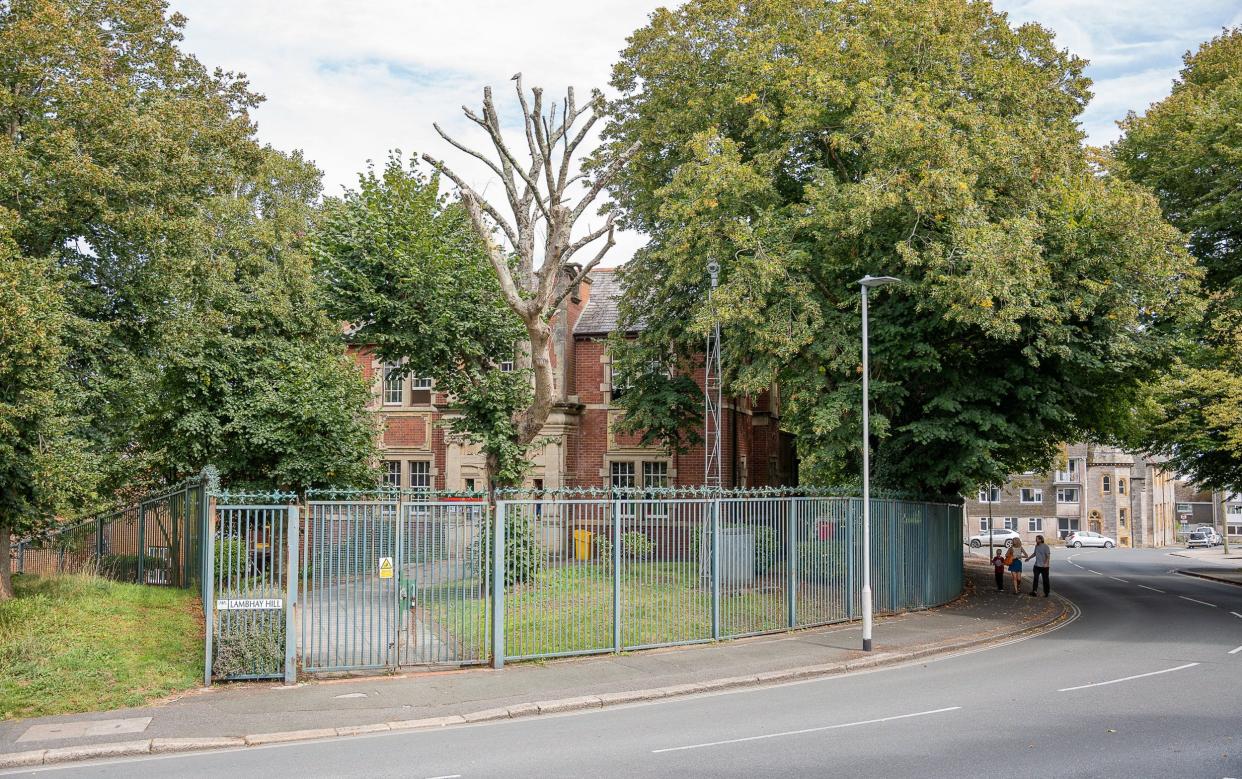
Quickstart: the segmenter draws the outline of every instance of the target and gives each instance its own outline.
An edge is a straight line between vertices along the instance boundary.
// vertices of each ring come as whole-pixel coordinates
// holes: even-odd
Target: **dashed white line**
[[[1180,598],[1189,601],[1208,606],[1215,608],[1217,607],[1216,604],[1210,603],[1185,596],[1177,596]]]
[[[959,710],[960,706],[939,709],[862,721],[754,736],[660,749],[652,750],[654,754],[688,750],[788,736],[833,730],[863,725],[874,724]]]
[[[1127,580],[1117,577],[1113,576],[1109,576],[1108,578],[1113,579],[1120,582],[1127,583],[1128,583]]]
[[[1146,585],[1138,584],[1137,586],[1156,592],[1160,593],[1164,593],[1165,591],[1152,587]]]
[[[1237,653],[1242,652],[1242,646],[1240,646],[1228,652],[1228,654],[1232,655]]]
[[[1113,684],[1172,672],[1187,669],[1199,665],[1198,661],[1176,667],[1107,681],[1059,689],[1058,692],[1062,692],[1071,691]]]
[[[1090,573],[1101,576],[1105,575],[1097,571],[1088,569]]]

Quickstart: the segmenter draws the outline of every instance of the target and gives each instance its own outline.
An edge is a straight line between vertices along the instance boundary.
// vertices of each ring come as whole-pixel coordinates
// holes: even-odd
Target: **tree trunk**
[[[10,557],[11,553],[10,529],[6,526],[0,523],[0,567],[0,602],[6,601],[14,597],[14,591],[12,586]]]

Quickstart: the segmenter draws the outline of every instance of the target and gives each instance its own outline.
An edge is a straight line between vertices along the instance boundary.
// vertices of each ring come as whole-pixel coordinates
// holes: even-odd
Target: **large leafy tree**
[[[643,328],[630,358],[656,376],[693,369],[713,315],[705,303],[709,261],[723,266],[715,313],[722,323],[727,389],[744,394],[778,386],[784,425],[797,436],[803,479],[836,482],[856,475],[860,421],[859,278],[865,274],[898,276],[905,282],[872,295],[873,426],[877,480],[888,487],[948,496],[1052,460],[1057,442],[1113,427],[1141,382],[1169,363],[1173,330],[1193,281],[1193,265],[1151,196],[1133,184],[1101,177],[1086,156],[1076,118],[1090,97],[1083,61],[1055,47],[1050,32],[1036,25],[1011,26],[989,3],[966,0],[775,0],[763,4],[695,0],[674,11],[660,10],[632,37],[613,73],[618,93],[606,134],[612,149],[639,148],[614,190],[627,223],[653,239],[625,269],[627,322]],[[639,418],[659,421],[646,396],[667,407],[660,391],[635,392],[627,404]]]
[[[529,370],[500,371],[501,362],[514,362],[515,350],[526,334],[521,321],[507,306],[485,248],[461,202],[449,203],[438,194],[438,177],[425,177],[413,161],[407,169],[395,154],[380,173],[372,169],[360,176],[358,188],[327,204],[315,243],[315,258],[330,290],[330,307],[335,316],[353,323],[352,338],[407,374],[432,378],[438,390],[450,394],[453,411],[449,424],[458,437],[478,444],[486,458],[490,481],[511,485],[521,478],[527,441],[521,440],[518,421],[533,399]]]
[[[338,329],[321,311],[303,246],[320,181],[314,168],[257,144],[249,112],[261,100],[239,75],[208,69],[179,47],[185,19],[158,0],[11,0],[0,4],[0,204],[15,214],[10,234],[22,257],[52,259],[64,272],[69,310],[84,325],[67,336],[67,366],[76,386],[84,395],[82,432],[99,459],[106,488],[177,479],[218,458],[225,477],[284,485],[357,478],[374,448],[361,411],[366,392],[360,376],[344,362]]]
[[[1153,189],[1169,221],[1186,233],[1191,251],[1203,267],[1207,305],[1204,317],[1178,365],[1153,385],[1152,402],[1142,409],[1136,437],[1136,443],[1169,456],[1175,467],[1210,489],[1242,491],[1242,28],[1230,29],[1185,57],[1180,77],[1174,84],[1171,95],[1140,116],[1132,114],[1121,124],[1125,134],[1113,149],[1117,172]]]
[[[49,260],[24,257],[9,234],[16,215],[0,207],[0,562],[0,602],[13,596],[8,562],[10,535],[36,533],[51,525],[59,512],[91,496],[94,469],[82,441],[75,436],[79,394],[65,372],[68,356],[65,340],[74,324],[56,269]]]

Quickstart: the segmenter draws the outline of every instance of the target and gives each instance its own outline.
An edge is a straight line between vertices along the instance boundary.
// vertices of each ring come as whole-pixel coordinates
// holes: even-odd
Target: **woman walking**
[[[1020,539],[1015,538],[1012,543],[1006,556],[1008,563],[1008,570],[1010,571],[1013,585],[1013,590],[1016,595],[1020,593],[1023,564],[1023,559],[1024,551]]]

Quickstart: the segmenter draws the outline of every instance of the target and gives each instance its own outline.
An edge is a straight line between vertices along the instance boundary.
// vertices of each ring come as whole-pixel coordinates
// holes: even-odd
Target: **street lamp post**
[[[861,289],[862,319],[863,387],[862,417],[863,421],[863,436],[862,440],[863,464],[863,575],[861,596],[863,613],[863,651],[872,651],[872,610],[870,530],[869,425],[869,353],[868,306],[869,288],[900,282],[897,278],[887,276],[875,277],[866,274],[859,282]]]

